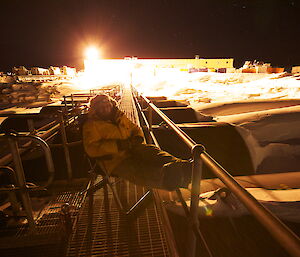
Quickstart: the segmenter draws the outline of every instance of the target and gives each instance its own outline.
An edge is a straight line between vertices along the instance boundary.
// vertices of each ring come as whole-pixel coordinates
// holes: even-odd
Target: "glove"
[[[129,139],[125,139],[123,140],[118,140],[117,143],[118,149],[121,151],[126,151],[131,149],[132,145]]]
[[[144,139],[143,137],[139,136],[134,136],[129,139],[132,145],[135,145],[143,143]]]

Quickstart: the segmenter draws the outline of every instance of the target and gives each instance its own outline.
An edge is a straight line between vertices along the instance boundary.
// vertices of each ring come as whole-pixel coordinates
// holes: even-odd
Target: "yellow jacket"
[[[143,137],[143,133],[142,130],[128,119],[122,111],[116,110],[115,117],[114,121],[107,121],[101,120],[94,115],[90,115],[88,119],[83,126],[83,144],[86,152],[90,157],[99,159],[101,163],[109,173],[125,159],[130,155],[126,150],[120,150],[118,147],[118,140],[125,140],[137,136]]]

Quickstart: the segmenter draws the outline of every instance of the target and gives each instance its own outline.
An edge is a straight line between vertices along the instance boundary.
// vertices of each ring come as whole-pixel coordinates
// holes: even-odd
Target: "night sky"
[[[200,0],[196,1],[180,0],[81,0],[49,0],[45,1],[21,0],[1,0],[0,7],[0,22],[1,26],[0,47],[0,71],[6,71],[15,66],[24,65],[28,67],[36,66],[45,67],[52,65],[66,65],[83,68],[83,50],[88,44],[100,45],[104,58],[122,58],[126,56],[137,56],[141,58],[193,58],[197,54],[205,58],[231,57],[235,59],[235,66],[240,67],[245,60],[260,60],[271,63],[275,66],[285,66],[300,65],[300,0]]]

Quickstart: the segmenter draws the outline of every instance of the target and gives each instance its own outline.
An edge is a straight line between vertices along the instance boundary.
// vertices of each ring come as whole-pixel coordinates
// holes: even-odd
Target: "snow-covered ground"
[[[267,74],[233,73],[212,73],[208,72],[192,73],[173,71],[168,70],[155,75],[157,76],[136,78],[133,75],[133,84],[140,90],[146,94],[165,95],[177,99],[185,100],[189,101],[192,106],[199,105],[206,103],[210,103],[247,100],[252,99],[271,99],[294,98],[300,98],[300,88],[299,90],[300,81],[295,77],[290,76],[284,77],[279,74]]]

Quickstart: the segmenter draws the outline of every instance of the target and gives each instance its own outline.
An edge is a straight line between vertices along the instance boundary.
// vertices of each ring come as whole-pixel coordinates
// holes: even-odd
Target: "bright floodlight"
[[[99,57],[99,50],[95,47],[88,47],[85,51],[85,55],[87,60],[97,60]]]

